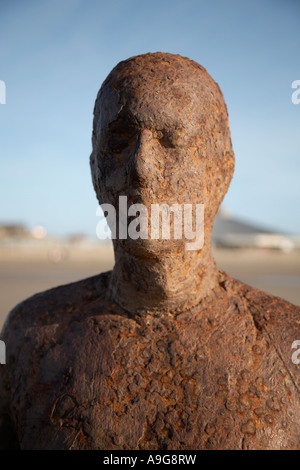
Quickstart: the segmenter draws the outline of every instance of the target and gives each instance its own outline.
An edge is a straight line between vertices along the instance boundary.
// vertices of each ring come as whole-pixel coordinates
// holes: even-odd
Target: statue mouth
[[[123,240],[151,240],[155,246],[159,241],[166,241],[165,245],[169,245],[171,241],[175,242],[178,247],[178,240],[186,240],[185,246],[186,250],[198,250],[202,248],[204,243],[204,204],[182,204],[152,203],[147,206],[141,203],[129,204],[127,196],[119,196],[118,206],[116,207],[109,203],[101,204],[100,208],[103,212],[111,232],[111,238]],[[98,236],[100,232],[96,228],[96,232]]]

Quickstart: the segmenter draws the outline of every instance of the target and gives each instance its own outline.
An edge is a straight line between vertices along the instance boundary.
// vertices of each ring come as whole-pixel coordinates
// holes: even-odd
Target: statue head
[[[133,203],[141,203],[148,207],[153,203],[204,204],[205,216],[205,238],[209,238],[215,216],[229,186],[234,170],[234,154],[232,149],[227,109],[220,88],[201,65],[187,58],[167,53],[158,52],[135,56],[119,63],[110,73],[102,85],[95,102],[92,144],[91,165],[93,184],[100,204],[109,203],[117,207],[119,196],[127,196],[129,205]],[[136,248],[147,251],[157,240],[143,240],[139,242],[127,240],[116,240],[126,249]],[[154,245],[162,250],[182,246],[178,240],[159,240],[160,244]]]

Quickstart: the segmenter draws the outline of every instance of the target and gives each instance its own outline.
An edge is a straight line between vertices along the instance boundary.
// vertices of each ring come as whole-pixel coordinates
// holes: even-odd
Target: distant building
[[[248,248],[252,247],[257,248],[267,248],[280,249],[286,252],[290,251],[297,247],[300,247],[300,237],[277,232],[245,222],[236,219],[232,217],[226,212],[221,210],[216,217],[212,233],[212,241],[215,246],[231,248]]]
[[[0,224],[0,241],[1,239],[22,238],[30,238],[31,236],[30,232],[28,231],[24,225],[20,224]]]

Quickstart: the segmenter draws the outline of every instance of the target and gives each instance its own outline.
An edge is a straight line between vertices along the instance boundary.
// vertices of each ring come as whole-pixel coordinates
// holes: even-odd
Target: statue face
[[[229,156],[231,148],[229,129],[223,122],[214,122],[223,111],[217,109],[219,96],[212,98],[210,89],[202,93],[193,84],[176,82],[168,88],[160,76],[159,80],[138,83],[118,90],[112,86],[104,87],[100,100],[100,112],[94,131],[94,148],[91,160],[94,184],[100,204],[109,203],[117,208],[119,196],[128,196],[128,206],[134,203],[142,203],[150,210],[151,204],[204,204],[206,227],[211,227],[215,215],[227,189],[232,173],[233,154]],[[122,240],[123,247],[152,251],[184,249],[185,240],[129,240]],[[224,176],[224,170],[229,173]]]

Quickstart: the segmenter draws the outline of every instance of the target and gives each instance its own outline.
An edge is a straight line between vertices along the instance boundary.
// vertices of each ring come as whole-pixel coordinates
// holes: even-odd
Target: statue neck
[[[199,251],[185,251],[179,254],[172,253],[168,256],[163,256],[158,259],[148,258],[141,258],[126,252],[117,244],[115,248],[115,254],[116,262],[111,277],[110,292],[116,303],[129,312],[140,314],[152,313],[156,314],[165,313],[174,313],[187,310],[195,306],[215,289],[218,284],[218,271],[211,250],[210,244],[206,245]]]

